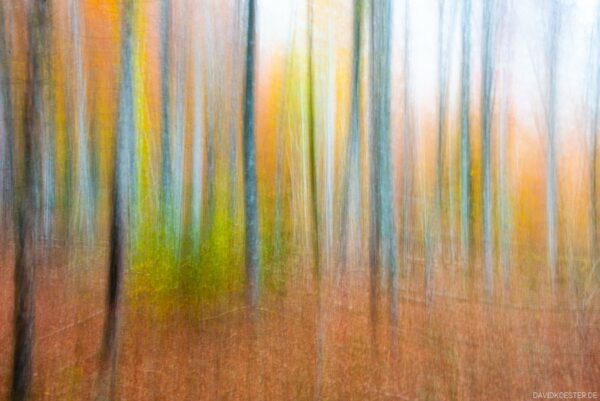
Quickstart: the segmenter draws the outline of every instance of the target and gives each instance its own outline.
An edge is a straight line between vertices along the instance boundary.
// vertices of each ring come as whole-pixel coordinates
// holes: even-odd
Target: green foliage
[[[270,206],[267,201],[262,203],[261,216],[263,221],[260,232],[261,240],[261,260],[262,264],[261,287],[266,291],[271,291],[277,294],[283,294],[288,276],[288,272],[285,267],[291,255],[293,248],[290,238],[290,227],[285,223],[290,219],[284,219],[279,239],[275,228],[274,207]]]
[[[243,217],[237,221],[231,215],[227,202],[221,200],[228,197],[224,184],[217,187],[217,198],[212,219],[204,219],[204,226],[199,230],[194,230],[184,223],[182,235],[169,227],[177,226],[170,223],[156,211],[151,214],[155,217],[143,219],[135,233],[136,243],[131,257],[132,267],[129,290],[134,302],[149,302],[166,313],[173,309],[179,309],[213,303],[229,299],[232,294],[243,294],[245,287],[245,258]],[[284,268],[291,249],[288,236],[289,229],[284,222],[281,237],[278,242],[275,237],[273,212],[268,199],[261,199],[261,291],[282,293],[288,276]]]
[[[133,258],[131,291],[135,298],[142,298],[167,307],[181,307],[181,301],[194,304],[214,301],[223,295],[242,290],[242,280],[243,250],[239,228],[230,224],[225,208],[216,208],[212,227],[208,227],[202,235],[187,233],[182,236],[171,230],[152,227],[146,222]]]

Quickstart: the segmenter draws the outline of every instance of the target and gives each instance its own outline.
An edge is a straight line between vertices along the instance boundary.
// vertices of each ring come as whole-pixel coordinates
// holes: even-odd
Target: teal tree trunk
[[[460,215],[461,245],[462,262],[464,267],[468,267],[470,262],[471,228],[471,209],[472,205],[471,194],[471,165],[470,110],[471,52],[471,0],[463,0],[462,19],[462,34],[461,38],[462,50],[461,73],[460,104]]]
[[[161,79],[161,115],[162,119],[161,134],[161,176],[160,201],[160,213],[166,224],[164,228],[170,234],[171,225],[173,224],[173,203],[172,184],[173,186],[170,134],[171,134],[171,107],[170,103],[171,93],[171,59],[170,55],[171,37],[171,17],[172,11],[171,0],[161,0],[160,39],[160,57]]]
[[[437,242],[436,246],[439,260],[443,260],[444,252],[444,236],[445,228],[443,223],[444,219],[443,201],[444,193],[444,175],[445,165],[444,150],[446,138],[446,121],[448,102],[448,55],[447,48],[448,36],[446,32],[447,17],[446,16],[446,0],[438,0],[438,85],[439,94],[438,94],[436,158],[435,199],[435,218],[436,222],[435,226]],[[447,196],[452,196],[449,192]]]
[[[205,69],[203,64],[204,60],[201,56],[203,54],[202,43],[200,39],[200,35],[194,35],[194,44],[195,54],[193,60],[194,73],[193,76],[193,94],[194,98],[193,105],[193,128],[192,151],[192,163],[191,204],[191,219],[192,255],[198,255],[200,250],[202,218],[202,193],[204,186],[203,174],[205,161],[204,157],[205,151],[204,141],[205,139],[205,87],[203,82]]]
[[[492,154],[491,149],[492,144],[491,139],[493,106],[492,101],[492,87],[494,71],[493,48],[494,23],[493,16],[494,0],[485,0],[482,4],[483,9],[482,26],[482,78],[481,117],[482,121],[481,125],[482,141],[482,180],[483,231],[484,261],[485,289],[487,296],[491,296],[493,292],[493,259],[492,218],[491,168],[492,164],[491,157]]]
[[[243,168],[244,190],[245,232],[245,242],[246,248],[245,253],[247,296],[247,301],[253,315],[256,313],[258,307],[259,293],[260,263],[258,203],[256,165],[255,134],[255,56],[256,4],[255,0],[248,0],[248,6],[247,37],[245,63],[246,67],[244,85],[243,134]]]
[[[371,137],[370,148],[371,152],[370,163],[371,222],[369,247],[371,275],[372,308],[377,303],[376,294],[379,278],[379,270],[382,265],[387,266],[388,272],[389,315],[391,330],[393,340],[397,335],[398,312],[397,289],[397,262],[396,231],[391,162],[391,100],[391,58],[392,4],[390,0],[371,2],[371,82],[372,86],[371,97]]]
[[[86,82],[84,74],[84,65],[82,45],[82,26],[83,16],[81,10],[82,4],[75,0],[70,0],[68,5],[69,9],[69,19],[71,23],[71,33],[73,48],[72,61],[74,77],[72,84],[72,104],[74,108],[73,125],[76,135],[76,172],[77,176],[76,183],[76,200],[74,220],[76,232],[80,234],[85,238],[90,238],[93,231],[93,209],[90,152],[87,119],[87,109]]]

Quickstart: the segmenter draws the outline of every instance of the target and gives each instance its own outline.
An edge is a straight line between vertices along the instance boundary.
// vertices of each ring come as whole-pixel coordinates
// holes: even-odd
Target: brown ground
[[[369,316],[367,275],[358,271],[350,272],[339,287],[326,277],[323,289],[323,400],[530,400],[534,391],[600,391],[600,324],[595,318],[600,307],[596,301],[588,302],[587,312],[574,311],[578,304],[561,300],[569,298],[546,291],[514,288],[510,295],[497,295],[493,303],[481,302],[479,296],[466,296],[461,286],[436,292],[429,309],[423,299],[420,266],[416,266],[410,281],[413,285],[400,291],[398,349],[393,351],[387,316],[387,302],[382,294],[377,327],[373,331]],[[316,346],[315,298],[308,278],[292,275],[286,295],[264,294],[260,315],[252,330],[238,294],[217,305],[192,308],[180,304],[166,309],[151,302],[127,299],[122,333],[118,387],[121,400],[312,400],[314,395]],[[65,256],[45,258],[47,266],[38,270],[36,347],[35,356],[34,400],[91,400],[97,389],[98,358],[104,315],[105,270],[98,260],[80,258],[68,266]],[[7,255],[0,271],[0,400],[8,399],[12,353],[12,265]],[[443,273],[437,282],[457,282],[456,273]]]

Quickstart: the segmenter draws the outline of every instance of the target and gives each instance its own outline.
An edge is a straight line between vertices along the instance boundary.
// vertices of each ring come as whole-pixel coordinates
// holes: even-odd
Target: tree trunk
[[[556,171],[556,160],[555,139],[557,127],[556,118],[557,89],[556,80],[556,75],[558,52],[559,12],[559,5],[557,0],[552,0],[550,6],[550,10],[548,54],[548,83],[547,128],[548,132],[547,143],[547,159],[546,172],[547,176],[546,199],[547,241],[547,261],[549,269],[550,279],[552,287],[554,288],[557,280],[558,260],[557,226],[558,216],[556,201],[557,182]]]
[[[36,231],[35,218],[39,216],[38,210],[40,203],[35,200],[35,183],[39,168],[38,163],[44,120],[44,76],[47,46],[46,42],[49,19],[49,5],[44,1],[32,1],[27,8],[27,26],[29,34],[29,48],[24,100],[23,120],[23,172],[21,176],[22,183],[18,192],[18,207],[15,214],[16,240],[14,286],[14,341],[13,372],[11,394],[11,401],[20,401],[29,399],[33,374],[33,358],[35,319],[35,243],[34,239]]]
[[[91,219],[93,214],[92,208],[93,204],[91,197],[91,176],[89,156],[89,147],[86,108],[87,99],[86,92],[86,81],[84,75],[84,67],[82,45],[82,34],[81,23],[83,19],[80,2],[76,0],[69,0],[69,18],[71,22],[71,35],[73,43],[73,52],[74,84],[72,96],[75,110],[74,115],[73,128],[76,132],[77,154],[76,162],[77,186],[76,197],[77,201],[75,221],[76,231],[85,238],[91,238],[93,227]]]
[[[482,96],[481,100],[482,130],[482,164],[483,194],[482,198],[483,208],[483,229],[485,288],[487,296],[491,296],[493,292],[493,259],[491,195],[491,149],[492,97],[493,68],[494,64],[493,57],[493,45],[492,41],[493,29],[493,0],[485,0],[482,5],[483,9],[482,28],[483,32],[482,47]]]
[[[259,230],[256,167],[255,144],[255,97],[254,93],[255,77],[255,29],[256,7],[255,0],[248,0],[247,40],[245,63],[246,67],[244,87],[243,134],[243,164],[245,225],[246,259],[247,301],[253,315],[255,314],[258,306],[260,265],[259,258]]]
[[[109,270],[107,294],[107,312],[104,329],[103,348],[101,357],[102,367],[102,372],[105,388],[101,389],[112,400],[116,398],[117,380],[117,370],[122,297],[123,278],[126,261],[126,250],[128,218],[128,205],[131,201],[130,196],[131,192],[129,187],[131,183],[129,176],[135,173],[135,169],[131,169],[134,149],[131,145],[131,138],[135,133],[133,74],[133,36],[134,4],[133,0],[126,0],[123,6],[123,20],[121,64],[121,79],[119,93],[119,102],[113,174],[110,232],[109,241]]]
[[[314,262],[314,273],[317,301],[315,323],[316,321],[316,331],[315,335],[316,345],[315,384],[314,391],[314,399],[319,401],[322,397],[322,387],[324,366],[323,365],[324,343],[324,335],[321,286],[321,275],[320,228],[318,204],[317,183],[317,162],[315,132],[315,110],[314,87],[313,56],[313,34],[314,24],[313,13],[314,2],[309,0],[308,4],[307,29],[308,56],[307,65],[307,81],[308,91],[307,96],[308,124],[309,168],[310,202],[313,234],[312,232],[312,246]]]
[[[14,176],[14,127],[13,120],[14,116],[13,109],[12,78],[9,44],[11,31],[7,23],[5,11],[6,4],[3,1],[0,5],[0,83],[1,87],[0,92],[0,130],[5,133],[0,139],[0,226],[6,228],[10,227],[15,205],[14,199],[15,195]]]
[[[161,92],[161,110],[162,116],[161,139],[161,213],[166,222],[165,229],[170,232],[171,224],[173,224],[172,174],[171,147],[170,143],[171,121],[171,109],[170,105],[171,93],[171,59],[170,55],[171,37],[171,0],[161,0],[160,41]]]
[[[471,15],[471,0],[463,0],[462,31],[461,93],[460,100],[461,115],[460,140],[460,190],[461,194],[460,199],[461,204],[460,208],[461,232],[461,248],[462,260],[465,268],[469,265],[470,261],[471,227],[471,162],[470,129],[470,89],[471,37],[471,27],[470,23]]]
[[[201,58],[203,51],[199,38],[200,34],[195,34],[195,48],[197,54],[193,60],[194,70],[194,103],[192,153],[192,172],[191,195],[191,220],[192,242],[192,253],[198,256],[201,238],[202,226],[202,192],[204,187],[203,176],[204,178],[205,132],[205,102],[204,67],[202,63],[205,59]]]
[[[360,204],[360,192],[361,184],[359,163],[360,151],[360,88],[361,64],[362,22],[362,18],[363,0],[354,0],[353,43],[352,70],[352,76],[350,130],[346,151],[344,170],[342,180],[340,218],[339,237],[339,259],[342,275],[346,267],[349,224],[350,220],[353,190],[351,189],[356,188],[358,193],[358,201]],[[359,203],[357,210],[358,214],[357,219],[360,219],[361,208]]]
[[[404,33],[404,49],[403,70],[404,74],[403,113],[403,124],[402,185],[402,228],[403,232],[402,237],[402,261],[404,274],[408,274],[409,270],[409,263],[408,259],[410,255],[411,249],[410,243],[411,239],[412,219],[411,218],[412,202],[413,166],[414,162],[413,151],[413,128],[412,123],[413,115],[411,93],[411,79],[410,20],[410,0],[405,0]]]

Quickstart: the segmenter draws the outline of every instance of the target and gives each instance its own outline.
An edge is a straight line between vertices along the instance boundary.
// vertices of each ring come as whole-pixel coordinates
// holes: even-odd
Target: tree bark
[[[117,371],[121,317],[123,277],[126,261],[126,252],[128,217],[128,205],[131,201],[130,196],[131,191],[129,187],[131,182],[128,176],[135,173],[135,168],[132,169],[132,161],[135,148],[130,145],[135,132],[133,74],[133,36],[134,0],[125,0],[123,7],[123,22],[121,58],[121,80],[119,92],[119,102],[113,173],[110,231],[109,242],[109,263],[107,295],[107,312],[104,329],[102,355],[101,353],[102,372],[105,388],[100,390],[106,392],[110,401],[117,397]]]
[[[254,89],[255,83],[255,31],[256,7],[255,0],[248,0],[248,7],[247,36],[245,63],[246,67],[244,86],[243,135],[243,163],[245,226],[246,259],[247,301],[253,315],[256,313],[258,307],[259,289],[260,264],[259,232],[256,166],[255,143],[255,93]]]

